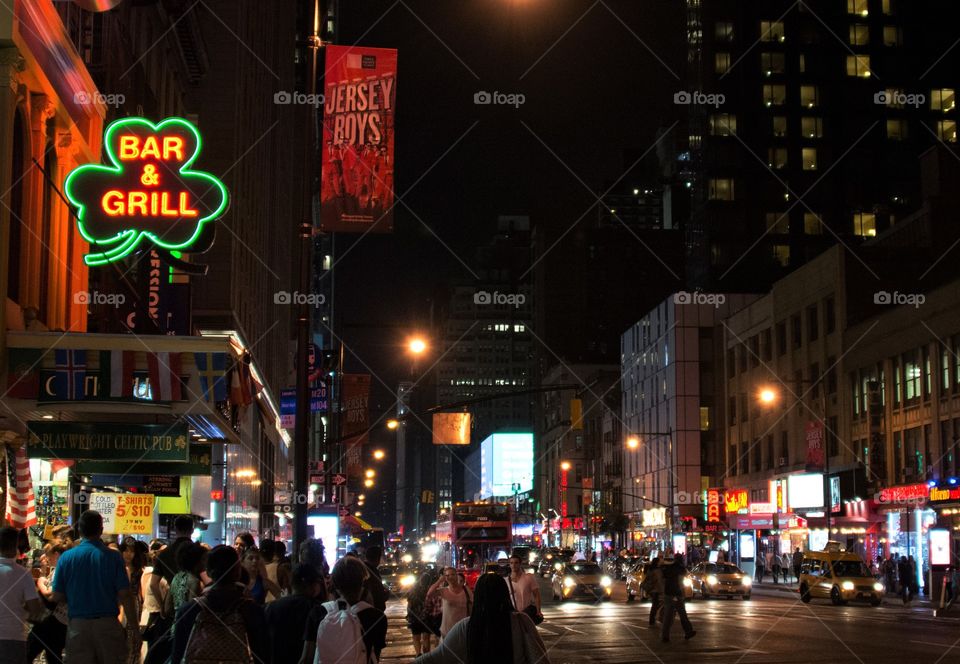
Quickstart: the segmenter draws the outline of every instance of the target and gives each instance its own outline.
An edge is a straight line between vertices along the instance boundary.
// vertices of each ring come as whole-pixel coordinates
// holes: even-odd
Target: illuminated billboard
[[[791,475],[788,478],[788,505],[791,510],[802,509],[824,509],[824,476],[819,473]]]
[[[497,433],[489,436],[481,443],[481,479],[480,498],[502,497],[533,491],[533,433]]]

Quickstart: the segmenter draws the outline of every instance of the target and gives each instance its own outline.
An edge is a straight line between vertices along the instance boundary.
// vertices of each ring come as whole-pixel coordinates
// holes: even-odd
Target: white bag
[[[377,664],[378,658],[374,652],[368,652],[362,637],[364,632],[358,615],[360,611],[373,607],[362,601],[350,607],[342,600],[323,603],[322,607],[326,610],[326,615],[318,627],[314,664]]]

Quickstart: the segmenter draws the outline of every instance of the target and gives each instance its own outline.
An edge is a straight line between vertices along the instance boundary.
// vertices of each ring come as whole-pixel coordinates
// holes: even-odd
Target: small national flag
[[[248,362],[250,361],[248,355],[244,355],[241,359],[237,361],[232,371],[231,381],[230,400],[233,405],[244,407],[249,405],[253,402],[252,387],[252,381]]]
[[[56,390],[59,395],[67,400],[80,400],[84,398],[84,387],[87,367],[85,350],[59,350],[55,350],[56,380],[58,386],[64,388]]]
[[[128,351],[114,350],[110,351],[100,351],[100,381],[103,386],[103,395],[118,398],[133,396],[135,360],[135,351]]]
[[[30,472],[29,461],[23,446],[14,448],[6,445],[7,487],[5,518],[15,528],[23,528],[37,524],[35,500]]]
[[[30,399],[37,399],[40,385],[40,368],[42,353],[40,349],[20,348],[10,348],[8,352],[8,374],[6,395],[11,398]]]
[[[158,352],[160,353],[147,353],[150,382],[154,401],[177,401],[182,399],[180,378],[181,360],[180,353]]]
[[[227,401],[226,353],[195,353],[194,357],[200,380],[201,392],[204,399],[215,402]]]

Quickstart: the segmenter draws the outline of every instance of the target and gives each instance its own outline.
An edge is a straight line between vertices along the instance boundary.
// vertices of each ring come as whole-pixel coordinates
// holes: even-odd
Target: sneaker
[[[697,630],[692,630],[691,632],[685,635],[685,639],[688,640],[692,638],[697,634]]]

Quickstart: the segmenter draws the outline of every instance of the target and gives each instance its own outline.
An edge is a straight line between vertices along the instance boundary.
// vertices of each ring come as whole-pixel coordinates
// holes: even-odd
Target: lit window
[[[949,143],[957,143],[957,130],[956,121],[952,120],[937,121],[937,135],[941,141]]]
[[[872,213],[856,212],[853,216],[853,230],[855,235],[866,237],[872,237],[876,236],[876,216]]]
[[[769,148],[768,153],[768,165],[770,168],[779,170],[785,168],[787,164],[788,153],[786,148]]]
[[[785,102],[786,90],[784,85],[763,85],[763,97],[764,103],[767,107],[774,106],[782,106]]]
[[[703,138],[699,135],[692,134],[688,136],[688,146],[692,149],[699,149],[701,145],[702,139]]]
[[[802,168],[806,171],[812,171],[817,170],[818,166],[817,150],[814,148],[802,148]]]
[[[734,38],[734,27],[732,22],[716,22],[715,33],[717,41],[726,42],[731,42]]]
[[[871,75],[870,66],[870,57],[867,55],[848,55],[846,58],[846,72],[847,76],[856,77],[868,77]]]
[[[886,88],[883,97],[884,102],[888,108],[904,108],[906,97],[902,88]]]
[[[869,45],[869,28],[867,25],[857,24],[849,26],[849,41],[851,45],[858,46]]]
[[[773,53],[765,52],[761,54],[761,73],[766,76],[770,76],[774,74],[783,74],[785,71],[785,59],[783,53]]]
[[[899,141],[907,139],[907,122],[903,119],[888,119],[886,122],[886,133],[888,139]]]
[[[804,214],[804,233],[807,235],[819,235],[823,233],[822,221],[819,215],[808,212]]]
[[[785,42],[784,26],[782,22],[776,21],[761,21],[760,26],[760,40],[766,42]]]
[[[769,233],[776,234],[787,234],[789,231],[789,218],[787,212],[766,212],[766,227]]]
[[[848,14],[853,14],[861,16],[868,16],[868,0],[848,0]]]
[[[882,13],[889,16],[895,13],[893,5],[894,5],[894,0],[882,0],[881,5],[882,9]]]
[[[785,137],[787,134],[787,118],[784,116],[774,116],[772,119],[773,136],[778,137]]]
[[[710,178],[708,194],[710,200],[719,200],[730,201],[734,200],[734,180],[731,178]]]
[[[935,89],[931,91],[931,110],[946,112],[953,110],[955,107],[955,91],[952,89]]]
[[[900,28],[896,26],[884,26],[883,39],[884,46],[890,47],[901,46],[902,44],[902,32]]]
[[[822,119],[818,117],[801,117],[801,132],[804,137],[809,139],[816,138],[821,138],[823,134],[822,129]]]
[[[717,52],[715,55],[715,72],[718,74],[724,74],[730,69],[731,63],[731,57],[729,52]]]
[[[819,90],[817,86],[807,85],[802,85],[800,88],[800,95],[801,105],[808,108],[812,108],[819,105]]]
[[[786,267],[789,265],[790,259],[790,249],[789,245],[773,245],[773,257],[781,266]]]
[[[798,63],[799,73],[805,73],[806,71],[805,54],[800,54]]]
[[[709,117],[709,124],[710,134],[716,136],[730,136],[736,134],[737,124],[736,115],[724,113],[720,114],[714,114]]]

